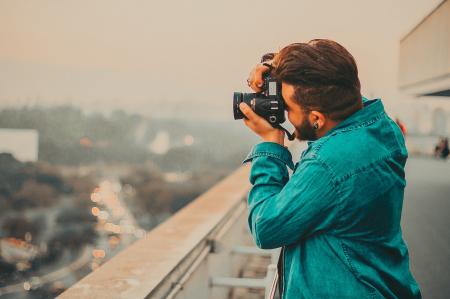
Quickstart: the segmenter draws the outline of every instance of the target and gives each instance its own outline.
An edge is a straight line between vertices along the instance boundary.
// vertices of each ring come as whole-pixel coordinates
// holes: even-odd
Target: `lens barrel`
[[[239,104],[242,102],[243,98],[243,93],[239,92],[234,92],[233,97],[233,110],[234,118],[235,120],[244,118],[244,116],[243,114],[239,108]]]
[[[259,95],[255,93],[248,93],[234,92],[233,99],[233,107],[234,119],[241,119],[245,117],[241,110],[240,110],[239,105],[242,101],[248,105],[253,108],[251,101],[254,99]]]

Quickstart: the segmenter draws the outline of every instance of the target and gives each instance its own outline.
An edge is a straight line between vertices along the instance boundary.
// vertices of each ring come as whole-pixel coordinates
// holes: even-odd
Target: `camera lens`
[[[233,99],[233,107],[234,119],[240,119],[244,118],[243,112],[239,109],[239,105],[242,101],[252,107],[251,102],[258,95],[255,93],[248,93],[234,92]]]
[[[233,110],[234,118],[235,120],[244,118],[244,116],[240,109],[239,110],[239,105],[243,100],[243,93],[239,92],[234,92],[233,99]]]

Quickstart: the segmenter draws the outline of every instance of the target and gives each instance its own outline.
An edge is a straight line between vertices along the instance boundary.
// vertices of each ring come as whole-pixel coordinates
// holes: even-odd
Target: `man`
[[[320,39],[304,43],[291,44],[280,51],[271,62],[273,69],[271,74],[280,82],[289,120],[295,128],[297,140],[308,140],[308,147],[302,154],[300,160],[294,167],[290,153],[284,145],[284,132],[274,128],[247,105],[243,103],[239,107],[246,117],[245,124],[265,141],[257,144],[243,162],[252,162],[250,181],[253,185],[248,195],[249,225],[254,240],[260,248],[267,249],[283,247],[280,259],[280,290],[282,298],[421,298],[420,290],[409,269],[408,249],[402,238],[400,223],[405,183],[404,167],[407,157],[403,136],[395,122],[388,117],[379,99],[369,101],[361,96],[357,67],[353,57],[345,48],[333,41]],[[263,73],[268,72],[270,67],[260,64],[252,72],[248,82],[255,91],[260,91]],[[294,169],[290,180],[287,167]]]

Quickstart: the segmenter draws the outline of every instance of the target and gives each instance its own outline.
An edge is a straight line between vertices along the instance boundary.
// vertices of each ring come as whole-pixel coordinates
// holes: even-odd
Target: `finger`
[[[253,81],[250,82],[252,83],[248,86],[254,91],[257,92],[261,92],[262,90],[262,86],[261,82]]]
[[[250,75],[249,80],[250,84],[249,85],[254,91],[259,92],[261,91],[264,83],[263,76],[268,70],[269,72],[269,67],[266,66],[261,64],[258,64],[255,68]]]
[[[244,118],[243,120],[246,126],[250,129],[256,133],[258,133],[258,128],[256,124],[252,121],[248,119],[246,119]]]
[[[256,68],[251,71],[247,80],[247,84],[250,88],[256,92],[260,92],[262,90],[256,85],[255,78],[255,72]]]
[[[247,127],[252,128],[253,127],[251,121],[245,118],[244,117],[243,121]]]
[[[254,123],[257,123],[261,117],[256,114],[251,108],[250,106],[243,102],[242,101],[239,105],[239,107],[242,112],[248,119],[249,120]]]

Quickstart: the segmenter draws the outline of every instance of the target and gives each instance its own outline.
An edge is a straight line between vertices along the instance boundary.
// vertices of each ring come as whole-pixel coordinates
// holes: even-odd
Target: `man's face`
[[[282,95],[284,100],[286,104],[286,109],[288,114],[288,118],[291,124],[294,126],[296,138],[299,140],[317,140],[317,135],[309,119],[309,113],[305,112],[300,105],[296,102],[294,98],[295,90],[294,86],[286,83],[282,82]]]

